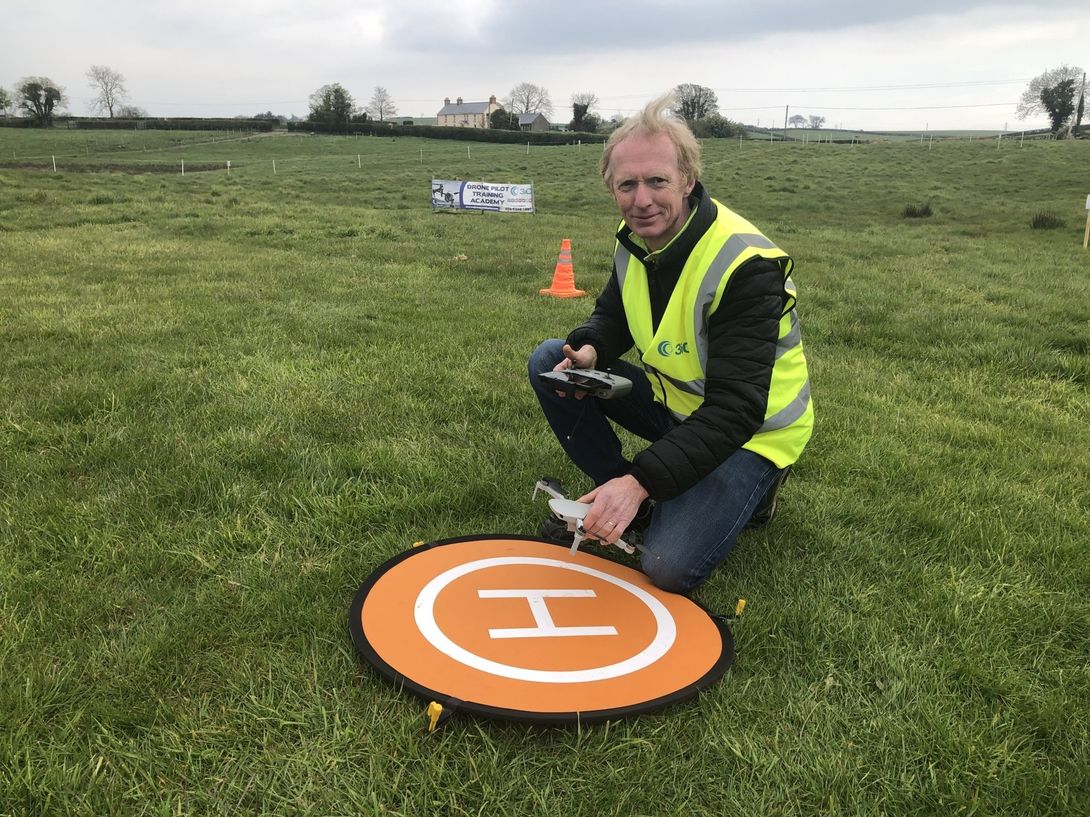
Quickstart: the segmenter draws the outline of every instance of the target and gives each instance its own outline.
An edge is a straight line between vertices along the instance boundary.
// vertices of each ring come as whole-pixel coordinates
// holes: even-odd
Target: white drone
[[[539,491],[543,491],[551,496],[548,503],[551,511],[565,522],[568,531],[574,533],[574,537],[570,552],[573,556],[576,553],[580,545],[588,536],[582,524],[592,505],[588,503],[581,503],[567,498],[559,491],[559,486],[554,480],[542,479],[536,483],[533,496],[535,499]],[[644,549],[638,545],[634,546],[627,543],[622,539],[618,539],[614,544],[624,552],[630,554],[634,553],[637,547],[642,553]]]

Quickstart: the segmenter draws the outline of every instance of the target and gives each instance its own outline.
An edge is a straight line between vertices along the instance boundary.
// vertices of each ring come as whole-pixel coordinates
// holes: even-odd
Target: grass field
[[[541,338],[564,334],[588,312],[592,301],[544,299],[562,237],[572,240],[577,285],[596,294],[608,276],[616,214],[595,173],[598,148],[501,146],[400,139],[184,135],[0,131],[0,815],[303,814],[493,815],[1090,814],[1090,399],[1090,252],[1081,249],[1090,144],[1016,141],[825,145],[706,143],[704,183],[793,254],[819,425],[770,528],[749,534],[696,598],[724,613],[745,597],[733,670],[695,701],[652,715],[585,728],[544,728],[458,717],[429,737],[422,703],[387,684],[357,658],[346,629],[349,601],[372,569],[413,542],[480,532],[533,533],[545,507],[529,495],[543,473],[581,484],[545,428],[525,380],[524,359]],[[432,214],[430,178],[535,183],[538,215]],[[1048,231],[1029,228],[1036,213],[1053,212],[1066,226]],[[931,218],[903,218],[905,206],[926,204]]]

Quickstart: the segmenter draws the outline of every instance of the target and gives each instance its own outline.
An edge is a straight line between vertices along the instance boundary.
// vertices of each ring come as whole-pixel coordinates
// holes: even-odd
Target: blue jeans
[[[727,557],[738,536],[780,471],[772,462],[745,449],[739,449],[713,471],[678,497],[655,503],[650,523],[644,535],[641,568],[657,587],[680,593],[691,591],[707,579],[715,567]],[[641,369],[625,361],[617,361],[610,371],[633,381],[633,389],[626,397],[603,400],[590,397],[580,400],[558,397],[549,385],[539,380],[538,373],[551,371],[563,357],[563,340],[550,339],[538,346],[531,356],[528,367],[531,384],[553,432],[571,461],[599,485],[630,472],[631,463],[623,456],[621,443],[611,422],[653,443],[677,425],[671,414],[653,399],[650,383]]]

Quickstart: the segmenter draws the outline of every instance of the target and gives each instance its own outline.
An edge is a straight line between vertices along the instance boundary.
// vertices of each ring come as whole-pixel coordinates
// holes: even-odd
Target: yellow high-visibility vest
[[[656,398],[681,422],[704,402],[708,347],[707,321],[719,306],[732,272],[757,255],[776,263],[782,270],[790,302],[780,319],[778,340],[764,421],[759,430],[742,446],[784,468],[798,458],[810,437],[814,419],[809,380],[795,305],[797,290],[790,276],[794,261],[743,218],[716,201],[717,217],[690,253],[657,330],[653,330],[646,267],[618,241],[614,259],[629,329]]]

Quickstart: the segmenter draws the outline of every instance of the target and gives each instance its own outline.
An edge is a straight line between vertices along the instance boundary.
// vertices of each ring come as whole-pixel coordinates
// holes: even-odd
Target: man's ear
[[[685,191],[685,195],[687,196],[691,195],[694,188],[697,180],[694,178],[687,181]]]

